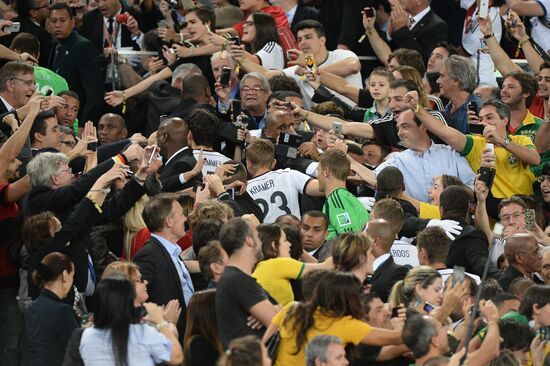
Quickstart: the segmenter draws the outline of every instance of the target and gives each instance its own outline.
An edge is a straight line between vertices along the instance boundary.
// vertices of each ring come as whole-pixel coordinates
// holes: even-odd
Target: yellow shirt
[[[298,279],[302,274],[305,264],[292,258],[272,258],[258,263],[252,275],[262,287],[265,290],[281,305],[285,305],[294,300],[293,292],[289,280],[292,279]]]
[[[504,148],[495,146],[494,150],[496,159],[496,174],[491,192],[495,198],[508,198],[518,194],[533,195],[533,190],[532,185],[535,179],[533,174],[530,169],[530,165],[524,163]],[[486,144],[485,137],[477,135],[466,135],[467,142],[462,154],[468,161],[473,171],[478,172],[481,162],[481,156]],[[525,136],[508,136],[512,142],[522,146],[535,149],[533,143],[529,137]]]
[[[302,346],[299,352],[295,355],[295,329],[292,322],[282,325],[289,308],[296,303],[291,303],[286,306],[273,318],[272,323],[278,326],[281,338],[279,345],[275,366],[300,365],[305,365],[305,348],[308,341],[319,335],[333,335],[339,337],[342,341],[344,345],[351,344],[357,345],[371,332],[372,328],[366,323],[350,316],[346,316],[338,318],[330,317],[322,313],[320,309],[316,310],[313,316],[314,320],[313,324],[307,332],[307,339]]]
[[[419,217],[423,219],[440,219],[441,217],[439,209],[439,206],[430,204],[425,202],[419,202]]]

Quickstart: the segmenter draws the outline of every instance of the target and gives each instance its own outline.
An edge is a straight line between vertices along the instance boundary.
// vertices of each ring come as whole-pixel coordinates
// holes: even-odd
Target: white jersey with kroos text
[[[268,172],[258,176],[248,181],[247,188],[248,193],[260,207],[264,215],[264,223],[273,223],[279,216],[287,214],[292,214],[300,218],[299,194],[304,193],[307,184],[312,178],[298,171],[287,168]]]
[[[204,177],[204,175],[213,174],[218,166],[223,164],[231,159],[224,155],[218,152],[214,151],[203,151],[203,158],[206,159],[205,165],[203,166],[202,173]],[[194,149],[193,152],[195,159],[198,159],[200,154],[200,150]]]

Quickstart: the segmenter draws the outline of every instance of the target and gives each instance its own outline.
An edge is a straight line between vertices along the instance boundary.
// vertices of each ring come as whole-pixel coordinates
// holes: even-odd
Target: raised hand
[[[105,102],[111,106],[115,107],[121,105],[123,102],[123,91],[115,91],[117,90],[106,93],[106,94],[104,98]]]

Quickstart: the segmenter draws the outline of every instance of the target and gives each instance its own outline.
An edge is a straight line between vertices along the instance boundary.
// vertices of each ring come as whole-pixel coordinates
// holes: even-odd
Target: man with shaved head
[[[98,138],[101,145],[107,144],[119,141],[125,139],[127,136],[128,132],[126,128],[125,122],[123,117],[117,114],[111,113],[107,113],[102,116],[99,121],[98,126]]]
[[[266,121],[265,126],[262,130],[262,137],[271,140],[272,142],[276,142],[281,132],[289,133],[294,135],[296,133],[293,127],[293,119],[291,114],[285,111],[280,110],[276,110],[268,114]]]
[[[188,146],[188,142],[187,138],[189,130],[185,121],[177,117],[164,119],[160,124],[157,134],[157,144],[160,150],[164,165],[159,172],[163,191],[168,192],[173,192],[187,188],[192,187],[195,181],[200,181],[202,177],[201,171],[203,163],[198,163],[193,155],[193,151]]]
[[[541,251],[536,240],[531,234],[518,233],[509,237],[506,241],[504,252],[509,264],[504,276],[499,282],[502,287],[506,292],[515,278],[526,278],[531,279],[538,284],[543,284],[543,282],[535,273],[541,271],[541,260],[542,258]]]
[[[391,256],[390,249],[396,237],[397,233],[389,222],[383,219],[373,219],[368,224],[366,232],[371,238],[373,242],[372,249],[372,253],[375,258],[373,265],[373,274],[371,282],[373,291],[378,295],[383,302],[387,301],[390,292],[394,284],[398,281],[403,279],[408,272],[408,268],[404,266],[396,264]]]

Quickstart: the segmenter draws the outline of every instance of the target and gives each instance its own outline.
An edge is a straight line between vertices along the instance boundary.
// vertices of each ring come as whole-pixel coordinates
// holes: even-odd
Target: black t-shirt
[[[254,278],[235,267],[227,265],[218,284],[216,292],[216,311],[218,327],[223,347],[227,348],[231,340],[248,335],[254,335],[261,337],[266,329],[254,330],[247,326],[247,319],[250,314],[249,311],[255,305],[267,299],[267,295],[263,289]]]

